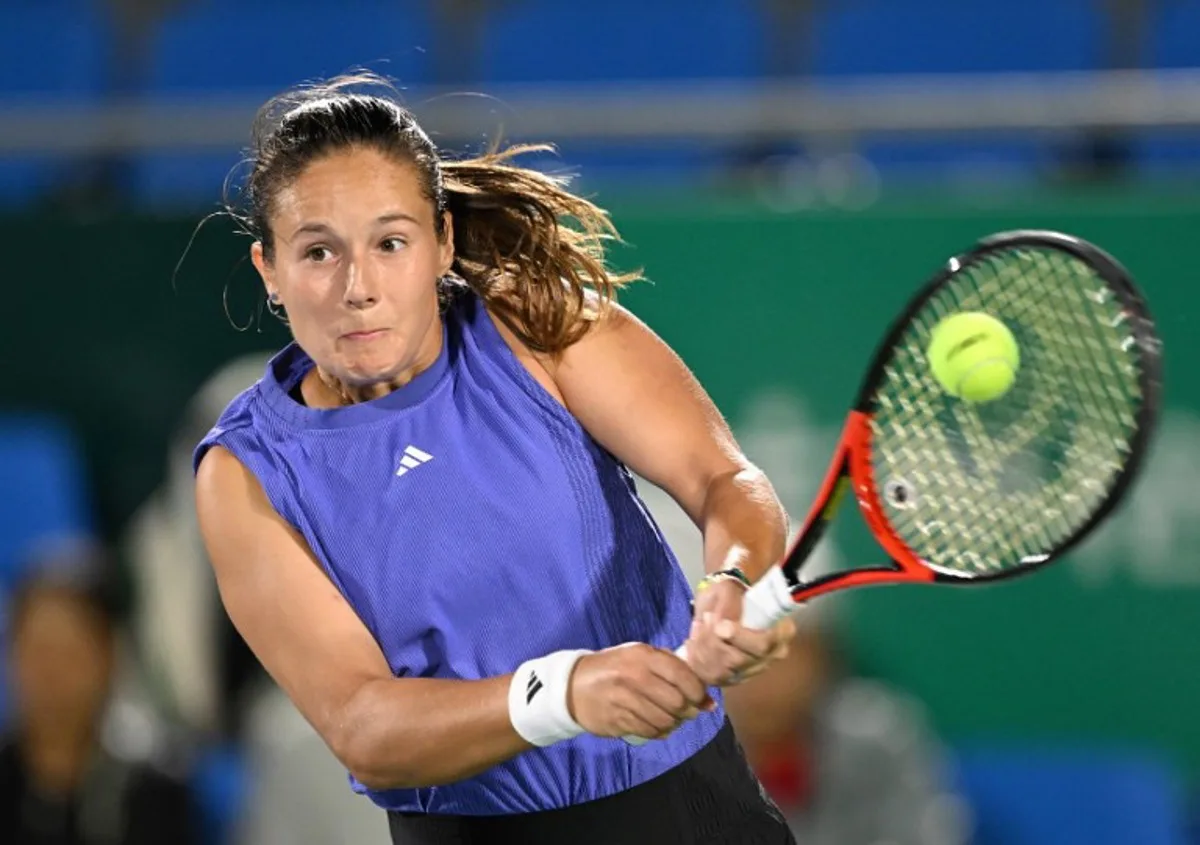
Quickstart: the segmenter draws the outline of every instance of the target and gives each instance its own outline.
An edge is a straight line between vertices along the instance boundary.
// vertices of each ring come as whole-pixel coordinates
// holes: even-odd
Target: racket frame
[[[823,593],[852,587],[901,583],[979,584],[1025,575],[1057,559],[1078,544],[1122,502],[1141,470],[1160,411],[1162,374],[1161,345],[1145,300],[1125,268],[1111,254],[1080,238],[1050,230],[1024,229],[996,233],[978,241],[972,248],[949,259],[892,322],[876,349],[840,436],[839,443],[814,504],[780,565],[772,568],[770,584],[764,584],[762,594],[771,593],[778,604],[784,584],[793,603],[801,603]],[[970,575],[958,574],[924,561],[895,534],[885,517],[871,462],[871,416],[874,410],[874,398],[893,350],[917,313],[955,274],[992,254],[1022,247],[1053,249],[1073,256],[1088,264],[1119,298],[1140,356],[1139,383],[1143,395],[1136,411],[1129,455],[1105,501],[1073,533],[1049,553],[1009,569]],[[809,581],[801,581],[801,572],[839,508],[847,491],[852,490],[860,511],[877,542],[888,555],[888,564],[826,574]]]

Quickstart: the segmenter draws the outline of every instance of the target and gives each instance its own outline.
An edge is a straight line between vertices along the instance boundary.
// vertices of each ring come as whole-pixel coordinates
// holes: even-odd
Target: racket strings
[[[1140,358],[1130,319],[1117,295],[1089,265],[1070,254],[1047,248],[1025,247],[996,252],[960,269],[919,309],[894,350],[874,399],[872,462],[887,518],[901,539],[931,566],[960,575],[986,574],[1039,561],[1071,535],[1105,502],[1129,454],[1141,403]],[[992,402],[974,405],[947,396],[932,375],[925,354],[933,327],[943,318],[962,311],[984,311],[1004,321],[1018,338],[1022,363],[1010,392]]]

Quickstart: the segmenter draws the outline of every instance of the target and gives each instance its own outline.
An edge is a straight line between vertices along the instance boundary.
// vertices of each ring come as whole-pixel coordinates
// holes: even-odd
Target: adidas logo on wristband
[[[527,687],[526,703],[528,704],[532,702],[534,696],[542,689],[544,685],[535,673],[531,671]]]
[[[591,652],[585,650],[555,652],[522,664],[512,676],[508,697],[510,721],[518,734],[531,744],[542,747],[577,736],[585,731],[570,715],[568,703],[571,674],[578,659]]]

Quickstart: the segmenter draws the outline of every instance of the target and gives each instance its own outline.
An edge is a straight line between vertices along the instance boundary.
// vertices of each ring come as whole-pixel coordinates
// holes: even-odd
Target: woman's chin
[[[402,380],[401,377],[405,369],[404,362],[398,360],[394,357],[377,356],[367,357],[363,356],[346,362],[335,371],[336,377],[349,388],[362,390],[377,385],[393,385]]]
[[[363,350],[353,355],[343,355],[334,371],[338,378],[348,386],[362,387],[381,382],[393,381],[404,369],[404,362],[395,354],[387,350]]]

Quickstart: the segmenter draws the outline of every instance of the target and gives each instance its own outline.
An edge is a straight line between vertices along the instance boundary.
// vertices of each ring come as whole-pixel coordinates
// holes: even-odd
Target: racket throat
[[[859,411],[851,411],[839,439],[839,444],[830,462],[813,506],[786,557],[783,566],[785,573],[793,576],[794,585],[799,585],[798,572],[803,563],[812,553],[840,508],[853,484],[851,458],[855,447],[864,449],[870,433],[869,415]]]

